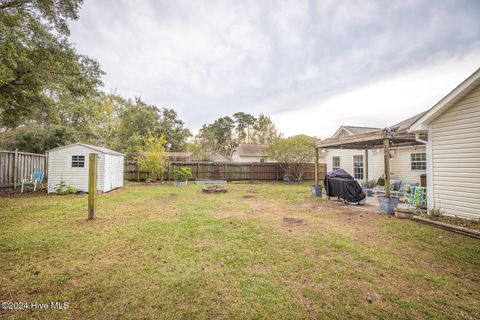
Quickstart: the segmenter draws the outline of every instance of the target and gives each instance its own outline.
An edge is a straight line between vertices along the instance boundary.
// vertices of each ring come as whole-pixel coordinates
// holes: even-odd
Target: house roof
[[[188,158],[192,156],[192,152],[165,152],[165,153],[168,157],[175,158]]]
[[[263,156],[264,149],[265,150],[268,146],[269,145],[261,144],[239,144],[237,147],[232,150],[232,153],[236,151],[240,156],[244,156],[259,157]]]
[[[407,129],[416,121],[426,113],[428,111],[424,111],[424,112],[418,114],[400,122],[390,127],[401,130],[406,129]]]
[[[427,125],[430,123],[449,108],[469,93],[478,86],[480,85],[480,67],[471,75],[461,83],[454,89],[427,111],[420,117],[414,122],[410,126],[408,130],[412,132],[417,131],[423,131],[427,130]]]
[[[78,145],[106,154],[119,155],[125,155],[121,153],[104,147],[96,146],[83,143],[74,143],[72,144],[71,144],[59,147],[52,149],[46,151],[49,152],[50,152],[59,150]]]
[[[377,131],[382,129],[380,128],[369,127],[353,126],[344,126],[342,125],[335,133],[332,137],[333,138],[334,138],[343,130],[348,132],[349,134],[354,135],[367,133]]]

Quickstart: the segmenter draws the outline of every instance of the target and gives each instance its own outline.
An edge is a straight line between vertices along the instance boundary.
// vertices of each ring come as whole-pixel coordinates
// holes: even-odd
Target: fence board
[[[22,152],[18,152],[16,158],[15,151],[0,151],[0,188],[7,188],[16,186],[20,186],[22,179],[29,178],[32,173],[36,171],[43,171],[45,174],[45,180],[47,175],[46,168],[47,163],[46,160],[46,156],[42,154],[38,154]]]
[[[165,176],[169,181],[172,177],[172,172],[179,167],[190,167],[193,175],[191,179],[225,179],[229,181],[252,180],[269,181],[282,180],[285,172],[278,163],[243,163],[221,162],[210,163],[208,162],[170,162],[169,169]],[[148,173],[144,171],[139,170],[136,161],[126,161],[124,168],[124,176],[126,180],[143,181],[148,178]],[[308,164],[307,172],[303,175],[303,180],[311,181],[315,180],[315,164]],[[326,170],[326,164],[319,164],[319,179],[323,180]]]

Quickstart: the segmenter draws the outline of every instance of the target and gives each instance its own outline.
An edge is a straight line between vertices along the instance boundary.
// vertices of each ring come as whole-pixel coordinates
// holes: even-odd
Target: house
[[[384,158],[383,149],[380,147],[376,149],[329,149],[327,152],[327,171],[330,171],[341,168],[345,170],[356,179],[364,182],[372,180],[376,180],[384,174]],[[415,146],[400,146],[391,148],[390,153],[390,171],[393,180],[402,180],[414,183],[424,183],[426,171],[426,149],[424,145],[417,145]],[[341,138],[378,132],[382,132],[382,128],[347,126],[341,126],[330,139],[341,139]],[[424,113],[422,113],[394,125],[390,128],[398,130],[405,130]],[[368,167],[364,164],[368,163]]]
[[[232,162],[267,162],[267,157],[263,154],[268,145],[262,144],[240,144],[232,150],[231,155]]]
[[[427,147],[427,181],[428,205],[430,209],[438,209],[445,214],[480,219],[480,68],[419,118],[410,126],[409,130],[417,135],[428,134]]]
[[[191,162],[192,160],[192,152],[165,152],[165,154],[170,162]]]
[[[123,186],[124,158],[123,154],[106,148],[80,143],[75,143],[53,149],[47,151],[48,155],[48,180],[47,189],[49,193],[55,192],[55,188],[62,181],[80,191],[88,192],[89,166],[89,154],[94,153],[98,154],[97,188],[98,191],[106,192]]]
[[[192,161],[207,162],[229,162],[231,161],[230,157],[227,156],[217,151],[203,151],[195,153],[192,156]]]

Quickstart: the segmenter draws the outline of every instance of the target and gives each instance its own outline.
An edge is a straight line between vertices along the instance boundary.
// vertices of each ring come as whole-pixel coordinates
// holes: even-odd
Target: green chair
[[[427,187],[412,186],[409,194],[406,195],[405,202],[409,204],[418,208],[426,208],[427,206]]]

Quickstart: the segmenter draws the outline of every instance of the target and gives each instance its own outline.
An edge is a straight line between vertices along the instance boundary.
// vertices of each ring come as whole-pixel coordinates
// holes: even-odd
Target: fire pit
[[[203,193],[225,193],[227,192],[227,188],[226,187],[216,186],[209,186],[207,187],[203,187],[202,190]]]

